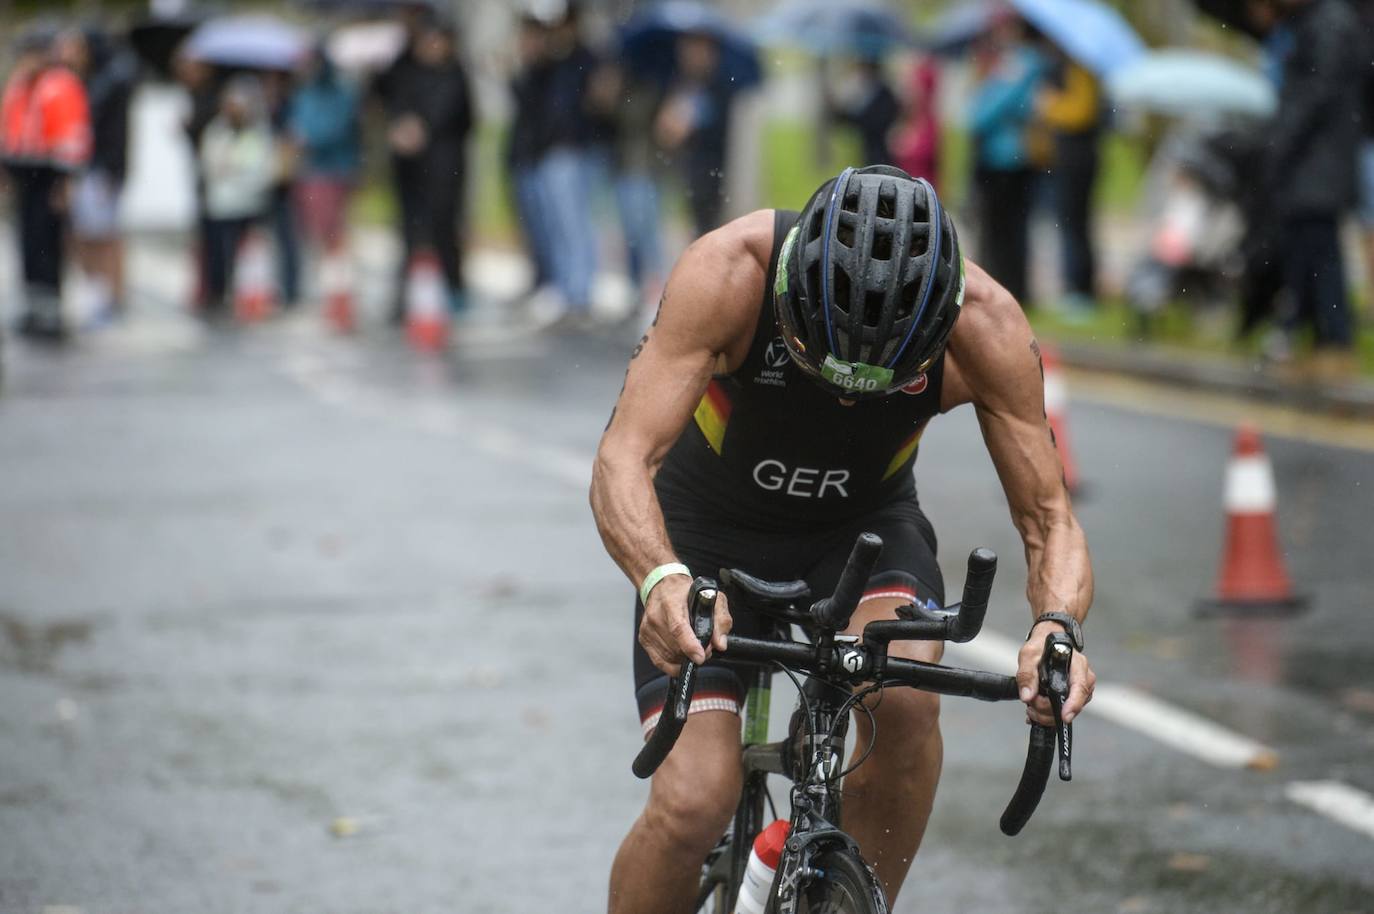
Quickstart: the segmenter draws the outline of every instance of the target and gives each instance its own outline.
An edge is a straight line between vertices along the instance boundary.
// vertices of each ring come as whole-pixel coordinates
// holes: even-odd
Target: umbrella
[[[159,74],[165,77],[171,75],[171,61],[177,49],[189,34],[204,21],[203,17],[194,15],[183,15],[171,17],[157,17],[145,19],[132,26],[129,33],[129,42],[138,57]]]
[[[257,15],[220,18],[209,21],[196,29],[187,40],[184,51],[188,57],[221,66],[279,70],[291,69],[305,56],[311,45],[308,33],[272,16]]]
[[[1232,114],[1261,118],[1271,116],[1277,108],[1276,93],[1270,81],[1258,70],[1219,55],[1188,49],[1167,49],[1148,53],[1132,64],[1115,71],[1106,83],[1117,104],[1178,116]]]
[[[997,16],[1008,12],[1007,4],[1002,0],[970,0],[950,7],[931,24],[922,34],[922,45],[937,54],[956,55],[963,53],[979,36],[988,31]]]
[[[1145,47],[1140,38],[1118,12],[1096,0],[1011,0],[1012,5],[1020,15],[1083,66],[1104,78],[1120,67],[1130,64],[1144,53]]]
[[[898,47],[916,45],[914,37],[902,15],[880,0],[793,0],[757,21],[754,32],[762,41],[772,44],[796,44],[822,56],[841,54],[869,58],[878,58]]]
[[[729,20],[712,8],[691,0],[662,0],[632,17],[621,29],[621,48],[626,66],[640,76],[654,78],[666,83],[676,68],[675,45],[679,36],[686,34],[701,34],[715,39],[720,49],[719,64],[722,76],[736,88],[749,88],[761,82],[762,74],[755,44]]]
[[[386,14],[399,11],[412,10],[423,12],[437,12],[437,0],[298,0],[304,6],[328,12],[338,12],[368,14]]]
[[[1254,21],[1249,12],[1250,0],[1192,0],[1199,11],[1219,21],[1223,26],[1236,29],[1258,40],[1265,39],[1267,32]]]
[[[396,21],[373,21],[355,23],[339,27],[327,38],[326,49],[330,60],[338,67],[355,73],[382,70],[395,61],[404,49],[407,41],[407,33],[404,25]]]

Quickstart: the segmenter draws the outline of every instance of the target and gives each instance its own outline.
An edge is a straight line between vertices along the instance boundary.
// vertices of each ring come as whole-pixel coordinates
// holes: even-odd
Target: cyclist
[[[844,170],[817,190],[801,213],[764,210],[740,218],[692,243],[672,272],[656,318],[630,359],[625,385],[599,448],[589,497],[607,551],[640,590],[634,664],[639,709],[647,736],[664,704],[668,679],[687,658],[701,663],[726,646],[728,633],[762,634],[751,617],[731,618],[725,598],[718,599],[713,642],[705,652],[691,635],[685,603],[691,576],[736,566],[771,580],[806,579],[815,593],[830,593],[859,530],[880,535],[886,546],[850,628],[853,633],[909,603],[944,605],[934,530],[919,509],[912,470],[920,437],[932,416],[972,402],[1025,547],[1033,629],[1020,654],[1017,678],[1031,719],[1051,723],[1049,704],[1034,694],[1035,670],[1047,633],[1065,628],[1078,640],[1094,589],[1086,541],[1072,511],[1044,410],[1039,348],[1017,302],[987,274],[961,256],[954,227],[930,184],[889,166]],[[730,667],[713,660],[702,669],[691,715],[676,747],[655,775],[646,807],[619,850],[611,872],[610,912],[689,911],[701,863],[731,819],[741,786],[739,763],[742,681]],[[874,704],[879,739],[867,763],[847,777],[845,826],[875,868],[889,899],[895,898],[927,825],[942,761],[938,695],[896,689]],[[1091,697],[1095,677],[1082,653],[1075,654],[1065,718],[1072,719]],[[937,662],[941,643],[898,642],[892,654]],[[869,721],[857,716],[857,744],[869,745]]]

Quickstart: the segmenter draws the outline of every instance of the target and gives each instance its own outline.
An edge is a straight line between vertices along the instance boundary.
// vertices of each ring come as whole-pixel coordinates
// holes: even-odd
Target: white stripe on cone
[[[1233,457],[1229,463],[1225,480],[1224,509],[1231,514],[1270,514],[1276,509],[1276,491],[1271,464],[1264,454]]]
[[[412,319],[444,322],[447,317],[447,310],[445,281],[436,261],[428,257],[417,257],[409,272],[406,302],[408,316]]]
[[[1068,400],[1067,386],[1061,374],[1051,366],[1046,366],[1044,381],[1044,404],[1045,412],[1051,416],[1059,416],[1065,412]]]
[[[267,316],[275,304],[276,295],[272,274],[273,261],[267,240],[260,230],[253,229],[241,242],[234,264],[234,289],[235,309],[238,317],[243,320],[258,320]]]

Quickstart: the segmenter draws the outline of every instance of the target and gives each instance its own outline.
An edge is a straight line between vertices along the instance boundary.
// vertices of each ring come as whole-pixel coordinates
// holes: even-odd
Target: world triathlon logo
[[[764,367],[754,379],[754,383],[782,388],[786,386],[785,370],[790,360],[790,356],[785,343],[781,337],[777,337],[769,342],[763,355]]]
[[[768,344],[764,356],[765,364],[772,369],[781,369],[786,366],[790,358],[784,340],[780,337],[776,337]]]

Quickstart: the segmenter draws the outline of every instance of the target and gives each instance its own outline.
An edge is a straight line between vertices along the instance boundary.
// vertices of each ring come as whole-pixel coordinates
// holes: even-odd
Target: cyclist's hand
[[[682,661],[691,660],[699,664],[704,662],[713,650],[724,650],[732,622],[724,592],[718,592],[715,605],[712,644],[705,652],[693,633],[686,600],[693,580],[685,575],[672,575],[663,579],[650,593],[639,631],[639,641],[655,666],[670,676],[677,676]]]
[[[1053,727],[1054,719],[1048,698],[1038,693],[1038,667],[1045,645],[1046,635],[1063,629],[1056,623],[1049,621],[1036,626],[1019,652],[1016,678],[1021,699],[1028,707],[1028,721]],[[1071,722],[1091,699],[1097,677],[1083,652],[1074,651],[1070,671],[1070,695],[1063,707],[1064,722]]]

